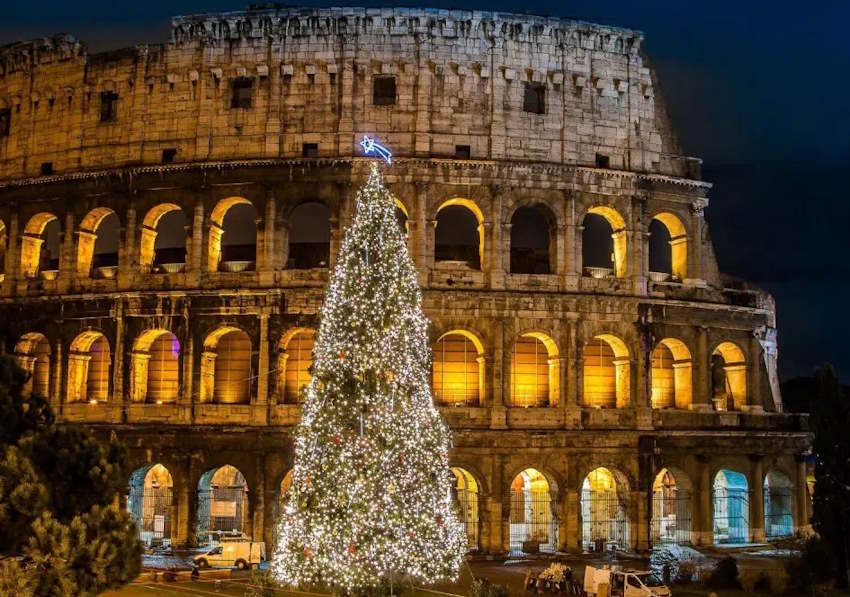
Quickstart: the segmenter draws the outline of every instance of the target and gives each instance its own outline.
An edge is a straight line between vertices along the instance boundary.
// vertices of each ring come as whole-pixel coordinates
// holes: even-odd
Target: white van
[[[246,569],[257,566],[266,559],[265,543],[250,541],[226,541],[195,557],[194,562],[199,568],[220,567],[235,567],[241,569]]]
[[[598,568],[588,565],[585,570],[584,589],[589,596],[596,596],[599,592],[599,585],[604,584],[608,587],[607,594],[613,597],[670,597],[672,593],[668,588],[649,571],[622,570],[609,567]]]

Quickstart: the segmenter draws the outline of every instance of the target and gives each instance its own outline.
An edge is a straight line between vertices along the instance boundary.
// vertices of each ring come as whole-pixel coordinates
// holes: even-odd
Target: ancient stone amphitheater
[[[395,160],[385,170],[423,287],[426,314],[432,321],[434,398],[454,431],[453,472],[472,553],[642,548],[664,542],[703,544],[758,541],[791,533],[809,521],[804,455],[811,441],[805,417],[783,413],[778,383],[775,309],[769,294],[719,273],[705,216],[711,184],[700,180],[700,160],[682,155],[640,32],[556,18],[428,9],[287,8],[174,18],[171,42],[93,54],[69,35],[0,47],[0,338],[31,376],[26,390],[47,396],[60,418],[120,436],[130,447],[135,470],[128,480],[127,503],[147,544],[190,545],[233,531],[272,542],[280,493],[293,457],[291,443],[325,284],[369,162],[358,150],[363,134],[373,135],[394,150]]]

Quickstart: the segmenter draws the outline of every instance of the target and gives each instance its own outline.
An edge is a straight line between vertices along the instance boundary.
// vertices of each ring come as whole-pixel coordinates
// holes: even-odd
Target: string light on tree
[[[291,585],[324,585],[337,592],[361,592],[389,580],[406,578],[425,583],[456,578],[466,550],[465,530],[457,518],[451,500],[452,479],[447,458],[452,436],[433,403],[430,391],[430,352],[416,273],[403,234],[396,221],[394,200],[384,185],[376,165],[372,164],[367,184],[358,192],[353,223],[346,231],[329,286],[314,347],[314,374],[307,391],[295,440],[295,460],[291,482],[278,528],[278,541],[271,570],[280,582]],[[361,144],[367,153],[375,152],[390,163],[391,153],[366,136]]]

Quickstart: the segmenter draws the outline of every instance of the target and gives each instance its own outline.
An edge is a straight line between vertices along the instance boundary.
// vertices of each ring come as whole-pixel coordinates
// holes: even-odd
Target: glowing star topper
[[[366,155],[376,154],[384,159],[388,164],[392,164],[392,154],[389,149],[378,143],[373,139],[365,135],[360,144]]]

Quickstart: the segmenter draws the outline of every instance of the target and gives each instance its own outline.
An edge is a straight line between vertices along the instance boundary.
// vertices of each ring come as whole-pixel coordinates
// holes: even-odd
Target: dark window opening
[[[595,158],[595,166],[598,168],[602,168],[606,169],[610,168],[610,157],[604,154],[596,153]]]
[[[11,120],[11,109],[4,109],[0,111],[0,137],[10,136]]]
[[[45,162],[41,164],[40,172],[42,176],[53,175],[53,162]]]
[[[245,77],[241,77],[233,80],[232,85],[231,108],[242,108],[246,109],[252,107],[252,101],[253,79]]]
[[[613,230],[607,219],[600,215],[591,213],[585,217],[583,223],[584,229],[582,233],[582,256],[584,268],[603,268],[610,269],[613,276],[614,272],[614,250],[612,234]]]
[[[48,99],[48,109],[51,110],[53,109],[55,102],[55,98],[52,98],[52,97]]]
[[[395,77],[389,76],[382,76],[373,79],[373,105],[394,105],[396,102],[396,81]]]
[[[298,205],[291,213],[289,219],[289,252],[286,267],[290,269],[308,269],[328,267],[330,252],[330,211],[322,202],[310,201]]]
[[[336,73],[330,73],[329,76],[330,81],[330,85],[333,86],[336,84]]]
[[[398,225],[403,234],[407,235],[408,229],[408,217],[406,213],[396,204],[395,214],[395,218]]]
[[[156,237],[154,243],[154,253],[153,264],[158,272],[181,271],[177,264],[186,264],[186,253],[187,219],[182,209],[176,209],[166,213],[160,217],[156,227]]]
[[[177,148],[169,148],[162,150],[162,163],[166,164],[173,163],[176,157],[177,153]]]
[[[100,112],[100,122],[107,122],[116,120],[117,116],[117,111],[118,93],[111,91],[107,91],[100,94],[101,101]]]
[[[458,205],[450,205],[440,210],[437,216],[437,225],[435,233],[435,262],[461,262],[457,265],[464,265],[475,270],[480,270],[480,264],[478,220],[468,208]]]
[[[315,82],[315,75],[311,73],[310,72],[307,76],[308,80],[308,84],[313,85]]]
[[[550,240],[551,220],[540,208],[532,207],[524,207],[516,210],[511,220],[510,259],[510,272],[525,274],[550,274],[552,270],[550,256]]]
[[[302,146],[302,156],[310,158],[318,157],[318,143],[303,143]]]
[[[39,271],[51,271],[59,269],[61,234],[61,227],[58,219],[54,218],[46,224],[41,236],[44,241],[39,257]]]
[[[649,270],[652,272],[658,272],[672,274],[672,251],[670,243],[671,237],[669,230],[662,222],[657,219],[653,219],[650,224],[649,230],[650,234],[649,239]]]
[[[93,252],[92,263],[92,268],[107,267],[113,267],[118,265],[119,236],[120,232],[120,223],[117,214],[112,212],[101,220],[95,232],[96,236]]]
[[[471,150],[469,145],[455,145],[455,159],[470,159],[471,155]]]
[[[526,82],[524,88],[523,109],[525,112],[537,114],[545,114],[545,85],[538,83],[530,82]]]
[[[253,270],[255,266],[256,254],[257,220],[257,210],[251,203],[242,203],[233,206],[228,209],[222,221],[223,234],[221,240],[221,254],[220,271],[236,272]]]

